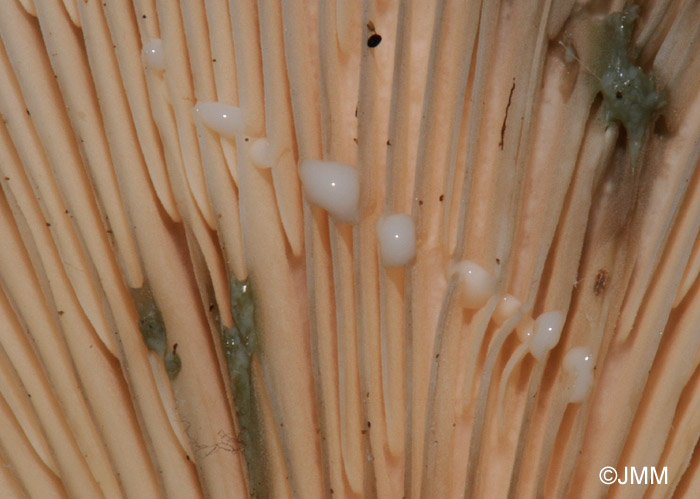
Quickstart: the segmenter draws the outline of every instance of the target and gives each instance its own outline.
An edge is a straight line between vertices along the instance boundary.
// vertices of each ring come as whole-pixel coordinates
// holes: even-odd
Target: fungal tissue
[[[380,255],[383,265],[390,267],[398,267],[406,265],[412,261],[414,257],[416,248],[415,231],[414,223],[411,216],[403,214],[396,214],[383,217],[378,221],[377,229],[380,251]]]
[[[176,352],[176,348],[166,353],[167,343],[166,327],[160,310],[154,298],[151,290],[148,284],[145,282],[141,288],[130,288],[130,292],[140,319],[138,323],[144,342],[148,349],[153,351],[163,358],[167,374],[171,380],[175,379],[179,373],[182,366],[181,360],[179,356]]]
[[[617,121],[623,125],[627,134],[628,147],[633,159],[638,156],[645,131],[652,117],[664,107],[666,100],[662,93],[657,91],[653,77],[645,73],[642,68],[633,62],[637,55],[637,51],[632,45],[632,34],[639,12],[639,5],[627,5],[623,11],[611,14],[597,27],[596,36],[598,47],[597,57],[591,71],[597,78],[604,102],[606,120],[610,122]]]
[[[573,376],[573,383],[570,389],[569,402],[574,403],[580,403],[587,397],[592,387],[594,379],[593,372],[594,363],[592,354],[588,348],[584,347],[575,347],[568,351],[563,360],[563,369]]]
[[[244,124],[242,111],[239,107],[225,104],[218,102],[198,102],[194,109],[204,125],[224,137],[232,139],[243,132]]]
[[[357,169],[350,165],[333,161],[307,159],[302,162],[299,173],[306,198],[311,203],[326,209],[335,221],[343,223],[356,223],[359,217],[359,178]]]
[[[165,60],[162,41],[160,38],[153,38],[143,45],[143,55],[146,66],[153,71],[160,71],[165,70]]]
[[[240,429],[239,435],[249,468],[253,496],[266,496],[261,491],[264,472],[263,459],[260,448],[256,443],[261,437],[260,419],[252,371],[252,361],[257,348],[255,318],[255,304],[252,286],[248,280],[241,281],[231,275],[229,280],[230,294],[230,304],[234,325],[221,331],[222,341],[234,398],[236,402],[235,407]]]
[[[469,260],[464,260],[453,266],[451,270],[451,274],[456,274],[458,278],[458,285],[462,302],[462,306],[467,309],[477,309],[483,306],[495,292],[496,280],[492,275],[477,263]]]

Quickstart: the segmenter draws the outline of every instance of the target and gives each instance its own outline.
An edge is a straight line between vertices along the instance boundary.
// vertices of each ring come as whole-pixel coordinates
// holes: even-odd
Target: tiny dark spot
[[[58,314],[61,315],[65,314],[64,313],[64,311],[62,310],[58,310]]]
[[[374,48],[378,46],[381,43],[382,39],[381,35],[374,33],[367,40],[367,46],[370,48]]]
[[[51,224],[48,222],[46,222],[46,226],[49,227],[51,227]]]
[[[29,394],[27,394],[29,398],[32,398],[32,395],[28,393]]]
[[[27,115],[30,116],[31,116],[31,115],[30,111],[26,108],[25,107]]]
[[[65,214],[69,214],[69,210],[67,208],[65,211]]]
[[[391,141],[389,140],[387,140],[386,144],[387,146],[391,146]]]
[[[333,494],[334,494],[334,492],[333,488],[330,488],[330,493]]]
[[[357,145],[358,143],[358,139],[357,138],[353,138],[353,140]]]
[[[367,427],[370,428],[371,428],[371,422],[369,421],[367,421]]]
[[[209,311],[212,311],[214,308],[214,304],[212,304],[214,303],[210,304],[209,309]]]
[[[663,115],[658,118],[654,124],[654,133],[658,136],[662,138],[668,136],[670,132],[668,125]]]
[[[146,13],[145,15],[144,13],[142,16],[143,19],[146,19],[147,17]],[[188,458],[189,460],[189,455]]]
[[[173,349],[172,350],[173,354],[175,354],[178,347],[178,343],[174,343],[173,345]]]
[[[4,180],[9,181],[10,179],[10,177],[6,176],[5,175]]]
[[[608,272],[604,269],[600,269],[598,272],[594,283],[593,290],[595,296],[600,296],[605,290],[607,286],[608,282]]]
[[[617,100],[618,99],[622,99],[623,95],[621,91],[618,90],[615,95],[616,95]]]
[[[244,140],[245,140],[246,143],[247,141],[248,143],[249,139],[247,136]]]
[[[369,399],[370,394],[368,391],[366,394],[367,399],[368,397]]]
[[[361,434],[364,435],[367,433],[367,430],[361,430]]]
[[[496,258],[496,262],[499,266],[501,262],[499,258]]]
[[[418,202],[419,206],[422,206],[423,204],[423,200],[419,200]]]
[[[357,117],[358,115],[358,107],[357,105],[354,113],[354,116]]]
[[[212,62],[217,62],[217,60],[218,59],[214,58],[213,57]]]
[[[189,462],[190,460],[190,456],[188,455],[186,455],[186,458]]]
[[[435,355],[435,359],[438,359],[440,355],[439,353]]]
[[[107,230],[106,232],[110,234],[113,234],[113,231],[111,229],[107,229]]]
[[[280,427],[284,427],[284,423],[280,423]]]
[[[456,423],[453,423],[452,426],[453,428],[456,427]]]
[[[444,194],[441,194],[439,198],[439,200],[441,203],[444,199]]]
[[[369,20],[367,24],[367,28],[372,32],[374,32],[376,31],[375,27],[373,23],[373,21]]]

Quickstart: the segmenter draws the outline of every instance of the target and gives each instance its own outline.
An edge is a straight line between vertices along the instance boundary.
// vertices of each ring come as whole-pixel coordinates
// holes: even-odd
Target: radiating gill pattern
[[[428,0],[5,0],[0,11],[0,497],[133,498],[327,497],[360,498],[698,497],[700,493],[700,303],[700,49],[700,3],[690,0],[650,0],[645,2]],[[667,468],[668,484],[606,485],[597,477],[604,466]]]

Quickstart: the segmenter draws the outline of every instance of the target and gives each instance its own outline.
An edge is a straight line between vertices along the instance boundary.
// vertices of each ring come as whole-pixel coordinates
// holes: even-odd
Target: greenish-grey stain
[[[176,353],[175,349],[165,354],[164,359],[164,363],[166,371],[168,375],[169,379],[174,380],[179,373],[182,367],[182,362],[180,356]]]
[[[632,33],[639,14],[639,5],[627,5],[623,11],[609,15],[600,26],[598,33],[599,54],[592,68],[598,82],[604,101],[606,121],[610,122],[617,121],[623,125],[627,134],[629,152],[634,160],[638,157],[645,131],[652,117],[665,106],[666,100],[663,94],[657,91],[653,77],[644,73],[643,69],[633,62],[637,56],[637,52],[632,46]]]
[[[161,312],[154,298],[151,290],[148,284],[145,282],[141,288],[131,288],[130,292],[136,307],[139,318],[138,323],[144,342],[149,350],[153,351],[163,358],[166,371],[171,380],[175,379],[181,370],[182,364],[181,360],[178,354],[174,351],[166,353],[167,343],[166,329]]]
[[[232,275],[230,279],[230,305],[234,323],[232,327],[222,329],[222,341],[233,393],[236,412],[240,430],[239,437],[247,462],[251,497],[265,497],[269,495],[266,485],[266,470],[262,431],[252,378],[251,363],[256,350],[255,306],[252,286],[248,280],[239,281]]]

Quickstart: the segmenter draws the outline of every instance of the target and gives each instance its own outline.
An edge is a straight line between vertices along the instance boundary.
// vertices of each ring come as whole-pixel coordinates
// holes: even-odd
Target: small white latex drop
[[[570,403],[581,403],[589,394],[593,384],[593,369],[594,365],[592,355],[589,349],[585,347],[575,347],[568,351],[563,360],[563,369],[574,376],[574,381],[570,391],[569,400]]]
[[[302,162],[299,172],[305,195],[308,201],[327,210],[336,221],[344,223],[355,223],[358,218],[359,192],[359,179],[357,169],[347,164],[330,161],[307,159]]]
[[[249,152],[253,165],[259,168],[265,169],[273,166],[275,162],[272,157],[272,153],[271,146],[268,139],[263,137],[255,140],[250,147]]]
[[[153,38],[144,44],[143,49],[143,56],[147,67],[152,70],[161,71],[165,69],[165,60],[162,42],[161,38]]]
[[[479,265],[473,261],[465,260],[460,262],[452,267],[452,274],[458,274],[459,278],[458,284],[460,288],[462,300],[462,307],[469,309],[477,309],[484,305],[494,293],[496,282],[494,277]]]
[[[500,326],[517,313],[521,305],[520,301],[512,295],[506,293],[499,302],[492,316],[493,321]]]
[[[224,104],[217,102],[198,102],[195,109],[203,123],[212,130],[227,138],[234,138],[243,132],[243,117],[241,109],[238,107]]]
[[[398,267],[406,265],[414,258],[416,246],[415,237],[415,229],[413,220],[411,216],[403,214],[396,214],[380,218],[377,227],[377,232],[380,245],[380,254],[383,265],[390,267]]]
[[[521,343],[525,343],[529,342],[532,336],[535,322],[529,315],[522,319],[516,328],[517,335]]]
[[[530,351],[537,360],[542,360],[547,352],[557,345],[564,325],[564,315],[559,311],[552,311],[541,314],[536,320],[534,325],[532,337],[530,339]]]

